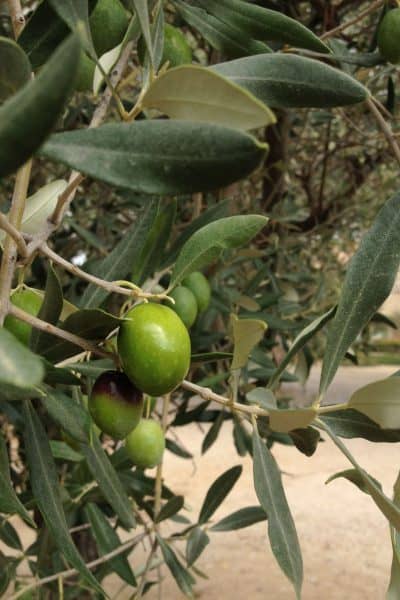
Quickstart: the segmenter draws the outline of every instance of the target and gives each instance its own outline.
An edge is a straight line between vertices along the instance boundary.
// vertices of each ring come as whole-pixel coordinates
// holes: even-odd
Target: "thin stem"
[[[70,176],[68,185],[64,192],[59,196],[56,207],[43,229],[32,240],[28,246],[28,250],[29,254],[33,254],[50,236],[58,227],[75,196],[77,189],[81,182],[85,179],[84,175],[76,171],[72,171]],[[89,128],[94,128],[102,124],[104,120],[114,92],[108,87],[107,87],[93,115]],[[120,80],[123,72],[126,67],[133,46],[133,42],[129,42],[124,49],[118,61],[113,70],[110,80],[111,84],[115,87]]]
[[[134,287],[123,287],[114,282],[109,282],[85,272],[65,259],[49,248],[46,242],[42,242],[39,248],[40,252],[72,274],[84,280],[94,284],[106,290],[110,293],[116,293],[131,297],[159,299],[162,300],[167,298],[167,295],[163,293],[159,294],[154,294],[143,292],[140,288]]]
[[[358,22],[368,15],[376,10],[383,5],[385,0],[377,0],[371,4],[368,8],[358,14],[357,16],[350,20],[343,23],[337,27],[331,30],[326,32],[320,36],[320,40],[324,40],[334,36],[339,33],[340,33],[352,25],[356,24]]]
[[[392,130],[390,126],[383,117],[377,107],[372,97],[369,97],[366,101],[368,107],[372,113],[386,138],[390,146],[397,161],[400,166],[400,148],[397,142]]]
[[[206,400],[213,401],[232,409],[251,415],[262,416],[269,416],[269,412],[255,405],[247,405],[236,402],[232,402],[231,400],[213,392],[211,389],[202,387],[186,380],[181,383],[181,387],[198,395]]]
[[[0,326],[4,324],[4,320],[9,308],[9,299],[18,253],[18,248],[13,238],[8,234],[4,244],[4,250],[1,262],[0,273]],[[17,172],[13,195],[8,220],[13,227],[19,231],[25,206],[31,170],[32,162],[30,159]]]
[[[114,358],[113,354],[105,351],[85,339],[44,321],[30,314],[11,304],[10,304],[8,313],[13,316],[31,325],[35,328],[70,342],[75,345],[79,346],[85,350],[97,355],[108,358]]]
[[[24,258],[28,255],[26,243],[22,235],[10,222],[6,216],[2,213],[0,213],[0,229],[4,230],[8,235],[12,237],[17,247],[19,255]]]
[[[117,548],[110,552],[86,564],[87,569],[93,569],[100,565],[125,552],[138,543],[146,536],[145,532],[122,544]],[[41,579],[40,579],[25,587],[9,598],[9,600],[16,600],[30,590],[35,589],[42,586],[57,580],[60,578],[63,579],[69,578],[78,574],[77,569],[69,569]]]

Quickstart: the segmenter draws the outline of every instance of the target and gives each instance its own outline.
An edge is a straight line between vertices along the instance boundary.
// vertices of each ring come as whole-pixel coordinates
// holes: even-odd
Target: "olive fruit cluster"
[[[183,280],[182,285],[178,286],[169,295],[174,299],[175,303],[172,308],[179,316],[188,329],[195,323],[198,313],[202,312],[208,308],[211,296],[211,289],[207,279],[201,272],[193,272],[188,277]]]
[[[388,61],[395,64],[400,62],[400,8],[387,11],[381,22],[378,29],[378,39],[377,37],[379,51],[383,58]]]
[[[104,432],[117,439],[125,439],[126,451],[135,465],[141,468],[155,467],[161,460],[165,445],[164,435],[159,423],[150,419],[142,419],[143,407],[143,392],[153,397],[169,393],[183,380],[188,371],[190,364],[191,347],[189,334],[184,324],[177,314],[167,306],[153,303],[144,303],[135,306],[127,313],[120,327],[117,340],[118,350],[123,372],[107,371],[101,374],[94,384],[89,401],[89,410],[96,425]]]

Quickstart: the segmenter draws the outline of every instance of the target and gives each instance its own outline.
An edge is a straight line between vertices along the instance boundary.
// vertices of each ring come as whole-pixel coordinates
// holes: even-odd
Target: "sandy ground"
[[[388,582],[391,558],[391,551],[387,524],[369,497],[344,480],[337,480],[326,486],[325,481],[331,474],[351,466],[329,441],[320,445],[316,454],[309,459],[292,448],[278,445],[274,446],[274,454],[284,474],[283,479],[288,499],[296,524],[303,553],[304,569],[304,600],[383,600]],[[230,533],[211,533],[211,542],[197,564],[208,576],[209,580],[199,579],[195,591],[198,598],[210,600],[290,600],[295,597],[291,586],[279,569],[269,547],[266,534],[266,523],[260,523],[249,528]],[[209,485],[221,474],[232,465],[243,464],[243,474],[224,504],[215,515],[215,521],[240,508],[258,503],[253,489],[251,461],[237,456],[232,440],[231,426],[228,422],[223,428],[218,441],[203,457],[200,453],[201,443],[204,435],[194,426],[183,427],[179,432],[182,441],[195,455],[195,464],[166,453],[165,470],[166,480],[175,493],[185,495],[189,518],[196,518]],[[371,444],[362,440],[351,440],[346,443],[359,461],[371,474],[383,482],[386,493],[390,495],[400,462],[400,453],[397,446],[388,444]],[[341,368],[330,391],[328,402],[344,402],[353,390],[368,382],[389,375],[396,368],[394,367]],[[167,570],[163,568],[164,580],[162,588],[164,600],[179,600],[183,597]],[[128,600],[133,590],[121,589],[122,582],[115,576],[107,581],[107,589],[116,600]],[[303,398],[312,397],[317,387],[319,374],[317,368],[312,374],[306,389],[299,392]],[[142,549],[135,549],[130,558],[135,569],[139,568],[146,556]],[[154,588],[145,596],[151,600],[159,597]],[[293,388],[287,385],[286,389],[289,393]]]

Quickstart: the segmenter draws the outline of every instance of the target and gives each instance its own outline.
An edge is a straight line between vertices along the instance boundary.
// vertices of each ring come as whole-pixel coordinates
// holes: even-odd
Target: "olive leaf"
[[[319,61],[290,54],[272,53],[247,57],[215,65],[211,68],[247,90],[267,105],[273,108],[328,107],[342,106],[362,102],[368,97],[369,91],[355,79],[339,70]]]
[[[382,380],[373,382],[355,391],[348,402],[348,406],[361,412],[377,423],[384,429],[400,429],[400,377],[390,377]]]
[[[262,339],[267,328],[267,324],[263,321],[252,319],[240,319],[235,314],[231,314],[230,319],[230,325],[232,332],[234,347],[233,357],[231,365],[231,370],[239,369],[245,366],[247,363],[249,355],[253,349]]]
[[[225,55],[233,58],[270,52],[273,52],[265,43],[253,39],[244,33],[240,28],[235,25],[229,24],[215,17],[202,8],[193,6],[180,0],[173,0],[179,12],[188,24],[195,28],[211,46]]]
[[[184,65],[165,72],[150,85],[143,98],[142,102],[143,108],[154,108],[174,119],[205,122],[213,122],[218,124],[245,130],[268,126],[276,122],[275,116],[266,105],[237,85],[205,67],[194,65]]]
[[[246,244],[265,226],[268,221],[267,217],[259,215],[241,215],[220,219],[208,224],[195,232],[186,242],[183,246],[176,261],[171,277],[170,290],[174,287],[192,272],[199,270],[220,257],[224,250],[236,248]]]
[[[324,393],[330,384],[344,355],[361,330],[368,322],[391,292],[400,263],[400,193],[397,193],[381,208],[371,228],[363,238],[358,250],[350,262],[347,271],[336,313],[330,327],[323,362],[320,385],[320,394]]]
[[[0,108],[0,178],[8,175],[24,164],[41,145],[50,133],[61,113],[67,99],[72,91],[78,66],[80,51],[79,40],[77,36],[71,36],[57,50],[35,79],[28,83],[6,101]]]
[[[240,0],[197,0],[197,3],[224,22],[236,26],[244,35],[260,40],[281,42],[283,44],[289,44],[296,47],[305,48],[316,52],[329,53],[330,49],[311,31],[298,21],[289,17],[281,12],[264,8],[251,3]]]
[[[205,191],[228,185],[246,176],[259,166],[267,148],[265,144],[260,143],[252,136],[237,130],[208,123],[196,123],[185,121],[144,120],[131,123],[111,123],[95,128],[54,134],[40,151],[40,155],[65,164],[102,181],[138,192],[161,195]]]

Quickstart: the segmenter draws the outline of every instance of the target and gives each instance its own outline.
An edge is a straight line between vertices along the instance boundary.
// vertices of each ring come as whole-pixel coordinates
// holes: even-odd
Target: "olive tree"
[[[327,17],[319,3],[249,2],[242,0],[97,0],[44,0],[40,3],[7,0],[0,41],[0,175],[1,179],[0,354],[1,409],[0,464],[0,540],[16,552],[1,555],[0,590],[12,598],[51,595],[103,597],[102,579],[115,572],[139,599],[157,582],[164,562],[184,594],[191,598],[200,572],[196,563],[215,532],[232,531],[264,520],[274,556],[300,599],[303,579],[302,553],[278,467],[270,447],[281,442],[311,458],[321,440],[329,438],[350,462],[349,469],[331,477],[344,477],[367,493],[389,522],[393,548],[393,564],[387,599],[398,598],[400,583],[400,516],[398,483],[392,500],[354,458],[343,440],[360,436],[372,443],[400,441],[399,374],[363,387],[339,405],[326,405],[324,398],[341,362],[353,353],[361,336],[392,289],[400,262],[400,193],[396,190],[400,153],[392,119],[396,101],[396,62],[400,56],[399,9],[394,2],[337,2]],[[230,420],[237,453],[252,460],[258,506],[246,506],[216,522],[214,515],[241,475],[240,465],[222,473],[205,493],[198,517],[186,510],[184,498],[174,493],[162,475],[166,451],[187,459],[193,455],[171,434],[189,423],[210,423],[201,451],[210,449],[225,422]],[[279,392],[281,382],[306,378],[314,355],[323,359],[319,392],[309,407],[284,403]],[[333,237],[348,250],[357,246],[344,275],[332,253],[328,259],[325,240]],[[35,543],[25,548],[8,517],[16,514],[34,531]],[[356,201],[364,182],[379,171],[385,183],[383,192]],[[144,566],[129,560],[130,552],[146,538],[149,550]],[[364,217],[374,221],[361,240],[348,234],[349,218],[360,234]],[[7,448],[17,438],[21,468],[16,471]],[[19,565],[26,559],[33,578],[21,579]],[[174,534],[162,534],[167,519]],[[132,534],[121,543],[121,528]]]

